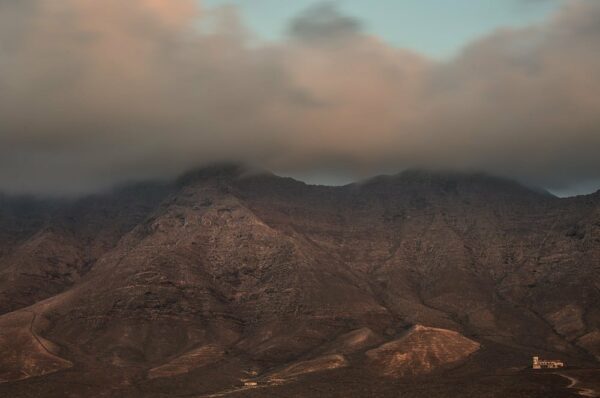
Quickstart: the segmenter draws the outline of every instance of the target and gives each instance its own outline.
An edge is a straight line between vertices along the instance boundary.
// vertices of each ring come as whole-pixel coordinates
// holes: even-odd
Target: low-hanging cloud
[[[190,0],[30,0],[26,1],[0,0],[0,190],[46,193],[75,193],[99,189],[124,180],[172,176],[201,163],[235,159],[280,171],[310,173],[339,169],[359,176],[413,167],[481,170],[552,188],[600,180],[600,123],[600,2],[569,0],[557,14],[541,24],[524,28],[499,30],[470,44],[451,61],[437,61],[410,50],[397,48],[363,31],[358,20],[344,15],[328,2],[304,13],[291,22],[288,37],[280,42],[261,43],[243,24],[233,7],[205,8]]]

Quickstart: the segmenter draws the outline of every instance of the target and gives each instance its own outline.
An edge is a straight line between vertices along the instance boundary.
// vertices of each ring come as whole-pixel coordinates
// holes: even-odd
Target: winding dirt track
[[[600,397],[599,393],[592,389],[576,387],[580,384],[580,381],[577,379],[573,377],[563,373],[556,373],[559,375],[564,378],[568,379],[570,381],[570,385],[566,388],[577,390],[577,392],[580,396],[589,397]]]
[[[29,325],[29,331],[32,336],[44,352],[60,361],[69,363],[72,367],[73,363],[57,355],[49,349],[46,346],[36,333],[34,329],[34,325],[37,317],[37,313],[33,311],[24,311],[32,314],[32,318]]]
[[[216,398],[225,397],[229,395],[235,394],[254,389],[258,389],[270,387],[268,385],[264,385],[262,386],[247,386],[229,390],[224,391],[217,393],[207,395],[203,395],[196,398]]]

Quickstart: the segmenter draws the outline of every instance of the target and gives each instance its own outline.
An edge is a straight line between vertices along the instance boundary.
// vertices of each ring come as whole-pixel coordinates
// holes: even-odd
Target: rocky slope
[[[456,332],[442,329],[425,327],[421,325],[415,325],[400,338],[387,343],[366,352],[371,367],[378,368],[385,375],[398,377],[431,373],[441,368],[454,364],[467,358],[472,354],[480,349],[480,344],[463,336]]]
[[[532,354],[559,356],[573,363],[592,366],[600,355],[600,194],[563,199],[489,176],[412,171],[341,187],[318,187],[264,173],[252,175],[237,165],[211,167],[185,175],[173,184],[143,184],[71,202],[2,197],[0,204],[0,353],[5,360],[0,361],[0,392],[20,396],[55,396],[64,390],[77,397],[92,392],[97,396],[195,396],[228,390],[243,380],[256,380],[260,388],[276,379],[284,383],[321,373],[342,375],[359,368],[376,377],[401,379],[435,373],[454,374],[526,367]],[[47,351],[37,341],[47,341]]]

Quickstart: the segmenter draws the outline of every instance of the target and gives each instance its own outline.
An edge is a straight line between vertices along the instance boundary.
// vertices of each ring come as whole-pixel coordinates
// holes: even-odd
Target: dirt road
[[[586,397],[600,397],[599,393],[592,389],[585,388],[579,387],[580,381],[574,377],[566,374],[564,373],[556,373],[559,375],[564,378],[568,379],[570,382],[570,386],[569,384],[568,388],[576,390],[579,395]]]

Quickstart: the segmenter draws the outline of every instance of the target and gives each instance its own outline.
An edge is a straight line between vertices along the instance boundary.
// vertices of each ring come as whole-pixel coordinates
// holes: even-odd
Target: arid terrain
[[[193,171],[173,182],[134,184],[80,199],[41,199],[0,195],[0,397],[386,397],[571,397],[599,392],[600,369],[600,194],[561,199],[548,193],[487,175],[409,171],[340,187],[315,186],[234,165],[220,165]],[[565,360],[569,367],[559,371],[530,371],[531,356]]]

